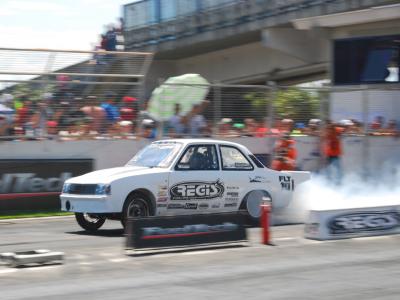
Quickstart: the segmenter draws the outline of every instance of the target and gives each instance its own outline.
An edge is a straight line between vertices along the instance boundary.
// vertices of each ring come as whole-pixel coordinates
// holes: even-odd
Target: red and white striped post
[[[270,231],[270,222],[271,204],[271,199],[266,197],[264,197],[262,202],[261,203],[260,207],[261,209],[260,224],[262,236],[262,244],[266,245],[270,245],[271,236]]]

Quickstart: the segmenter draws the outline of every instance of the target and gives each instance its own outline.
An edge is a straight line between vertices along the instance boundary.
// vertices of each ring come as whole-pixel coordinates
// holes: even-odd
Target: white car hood
[[[100,170],[92,172],[76,177],[67,180],[67,183],[94,184],[99,183],[103,183],[105,184],[110,183],[114,180],[124,177],[132,175],[138,175],[151,172],[157,168],[151,169],[153,168],[143,167],[125,166],[123,167],[119,167]]]

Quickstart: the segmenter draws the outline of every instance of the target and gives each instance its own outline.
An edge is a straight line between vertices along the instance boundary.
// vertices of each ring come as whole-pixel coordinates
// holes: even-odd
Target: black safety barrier
[[[59,195],[61,192],[64,181],[70,178],[89,172],[93,170],[93,159],[5,159],[0,161],[0,214],[12,213],[14,212],[56,210],[60,209],[60,204]]]
[[[127,249],[146,249],[169,248],[187,246],[213,245],[242,242],[247,240],[245,227],[246,215],[241,212],[231,212],[227,213],[222,213],[170,216],[163,216],[140,218],[132,218],[128,219],[127,228],[127,236],[126,245]]]

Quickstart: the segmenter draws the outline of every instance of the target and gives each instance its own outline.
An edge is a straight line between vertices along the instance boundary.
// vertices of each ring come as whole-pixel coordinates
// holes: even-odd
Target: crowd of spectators
[[[212,134],[212,128],[211,123],[206,120],[203,113],[209,103],[208,99],[201,102],[201,103],[193,105],[192,110],[185,114],[181,114],[181,108],[179,104],[175,104],[175,113],[168,121],[166,125],[166,132],[168,136],[176,138],[185,137],[200,137],[198,136],[206,137],[210,137]]]
[[[284,133],[293,136],[321,136],[323,129],[328,121],[324,122],[319,119],[310,119],[307,124],[299,122],[297,123],[290,119],[278,119],[271,123],[267,119],[257,120],[253,118],[244,118],[242,122],[235,122],[230,118],[222,118],[218,123],[215,131],[211,130],[207,130],[216,134],[223,137],[254,137],[279,136]],[[383,117],[378,117],[365,128],[364,124],[354,119],[344,119],[334,123],[343,130],[343,135],[366,135],[399,136],[400,132],[399,124],[394,120],[389,120],[386,125]]]
[[[56,138],[64,140],[75,139],[83,139],[109,137],[133,136],[138,109],[138,102],[136,98],[128,96],[124,96],[120,101],[117,101],[117,95],[112,92],[107,92],[101,99],[92,95],[84,98],[78,97],[74,97],[72,93],[68,93],[60,98],[48,93],[43,94],[39,101],[31,101],[28,96],[24,95],[15,98],[9,94],[1,96],[0,113],[0,135],[13,139],[54,139]]]
[[[193,106],[188,113],[182,115],[180,105],[176,103],[174,115],[167,120],[161,121],[152,116],[147,110],[147,102],[140,105],[138,99],[128,95],[120,97],[110,90],[100,97],[90,95],[83,98],[77,97],[66,89],[64,83],[65,79],[60,78],[58,92],[54,94],[44,93],[40,100],[34,101],[30,100],[28,95],[22,95],[15,97],[10,94],[5,94],[0,97],[0,136],[16,139],[60,139],[64,140],[75,139],[132,138],[143,137],[147,138],[168,137],[176,138],[183,137],[222,137],[226,138],[241,137],[264,137],[268,136],[279,137],[284,133],[293,136],[321,136],[325,123],[318,119],[310,119],[307,124],[303,123],[297,123],[290,119],[277,120],[272,123],[265,119],[243,118],[238,122],[228,117],[223,118],[215,125],[214,120],[206,119],[204,115],[209,104],[207,100]],[[393,136],[398,137],[400,132],[396,120],[385,121],[383,117],[379,116],[367,126],[355,120],[350,119],[342,120],[335,124],[341,129],[343,135],[362,135],[366,133],[372,135]]]

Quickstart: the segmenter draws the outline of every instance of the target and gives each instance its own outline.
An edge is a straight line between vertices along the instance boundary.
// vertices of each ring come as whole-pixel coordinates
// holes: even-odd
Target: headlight
[[[70,185],[72,184],[66,183],[65,182],[62,189],[62,193],[68,193],[70,188]]]
[[[95,192],[96,195],[106,195],[104,194],[110,195],[111,193],[111,185],[107,184],[97,184]]]

